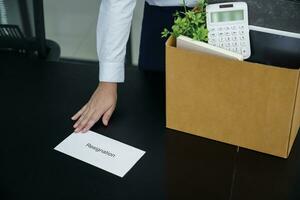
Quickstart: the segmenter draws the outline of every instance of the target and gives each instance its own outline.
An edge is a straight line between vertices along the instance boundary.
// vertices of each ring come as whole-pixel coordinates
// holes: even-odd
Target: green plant
[[[206,24],[206,4],[207,6],[206,0],[198,0],[198,3],[196,7],[191,10],[188,10],[186,6],[185,0],[183,0],[184,12],[179,12],[177,11],[174,15],[174,24],[172,27],[172,31],[170,31],[166,28],[164,29],[162,33],[162,37],[167,37],[171,35],[176,38],[181,35],[183,35],[192,38],[196,40],[203,41],[207,42],[208,38],[208,32]]]

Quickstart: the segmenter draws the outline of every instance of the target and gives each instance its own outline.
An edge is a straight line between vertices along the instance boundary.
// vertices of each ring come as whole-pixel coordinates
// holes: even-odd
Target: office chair
[[[29,37],[33,34],[30,33],[31,29],[28,14],[28,10],[26,6],[26,2],[23,0],[19,0],[20,9],[24,30],[27,36],[24,34],[18,25],[0,24],[0,52],[5,53],[13,53],[23,55],[32,56],[36,56],[41,59],[52,60],[57,61],[60,56],[60,48],[58,44],[53,41],[45,39],[44,11],[43,8],[43,0],[33,0],[33,7],[34,23],[35,37]],[[2,21],[6,22],[6,8],[3,0],[0,0],[0,6]]]

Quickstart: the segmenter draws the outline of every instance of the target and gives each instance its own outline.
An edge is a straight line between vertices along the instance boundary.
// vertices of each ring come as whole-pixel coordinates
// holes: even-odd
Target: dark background
[[[244,0],[242,1],[247,2],[248,6],[249,14],[249,24],[252,25],[265,27],[275,29],[300,33],[300,0]],[[239,1],[241,0],[208,0],[208,3],[233,2]]]

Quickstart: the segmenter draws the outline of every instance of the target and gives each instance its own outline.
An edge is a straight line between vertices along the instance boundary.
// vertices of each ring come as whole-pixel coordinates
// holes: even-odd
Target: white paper
[[[140,150],[131,146],[109,138],[97,133],[90,131],[86,133],[73,133],[64,140],[58,145],[54,149],[61,152],[85,162],[109,172],[121,177],[123,177],[145,153],[145,151]]]

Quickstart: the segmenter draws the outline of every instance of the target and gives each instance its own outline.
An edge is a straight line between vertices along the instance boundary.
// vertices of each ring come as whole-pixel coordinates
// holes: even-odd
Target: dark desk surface
[[[91,65],[49,62],[17,58],[1,58],[0,69],[1,134],[0,155],[0,199],[144,199],[216,199],[225,200],[282,199],[300,199],[300,142],[298,137],[289,159],[286,160],[244,149],[237,151],[237,147],[163,128],[165,124],[164,101],[164,80],[161,74],[146,74],[130,67],[126,72],[126,83],[119,86],[118,106],[109,127],[105,128],[99,122],[92,130],[146,151],[145,155],[123,179],[53,150],[53,148],[73,131],[71,117],[89,98],[97,83],[98,65]]]

